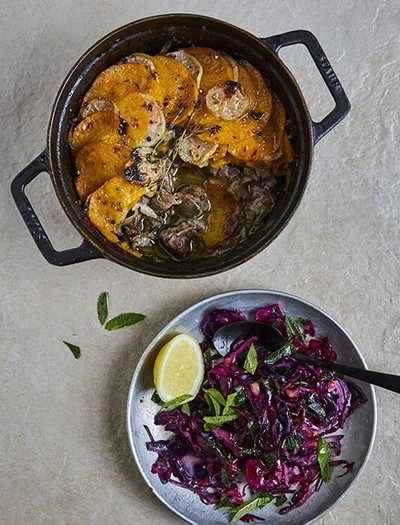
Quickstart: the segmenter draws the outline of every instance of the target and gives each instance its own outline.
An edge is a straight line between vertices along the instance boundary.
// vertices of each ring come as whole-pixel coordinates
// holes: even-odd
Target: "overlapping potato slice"
[[[229,192],[225,186],[215,181],[210,180],[205,183],[204,186],[211,205],[209,214],[207,218],[207,228],[203,237],[204,242],[207,247],[212,247],[221,243],[230,237],[234,232],[238,224],[238,218],[239,210],[238,203],[235,197]]]
[[[168,103],[164,103],[166,120],[169,122],[171,127],[184,125],[193,112],[198,98],[198,87],[196,81],[188,69],[180,62],[171,57],[164,55],[157,55],[155,58],[155,63],[160,82],[166,89]],[[168,75],[162,70],[160,64],[168,69]]]
[[[117,175],[123,176],[125,164],[131,159],[131,150],[128,148],[119,144],[115,144],[104,142],[97,142],[95,143],[90,143],[80,149],[75,161],[77,172],[77,176],[75,183],[78,194],[82,203],[84,203],[89,195],[96,190],[111,178]]]
[[[159,142],[166,130],[166,120],[164,114],[162,105],[153,97],[150,95],[145,94],[141,94],[145,101],[149,119],[149,126],[146,134],[140,145],[141,146],[154,146]]]
[[[147,129],[143,131],[142,127],[135,128],[131,126],[121,117],[115,113],[110,111],[102,111],[93,114],[87,117],[78,124],[73,131],[70,142],[72,149],[76,153],[87,144],[97,142],[107,142],[120,144],[128,147],[132,149],[138,146],[146,134]]]
[[[191,55],[183,50],[184,49],[180,49],[175,51],[167,53],[167,56],[170,56],[176,60],[180,62],[187,68],[194,78],[199,88],[200,86],[201,80],[203,73],[203,68],[199,61],[195,57],[194,55]]]
[[[149,55],[142,53],[135,53],[126,57],[123,61],[125,63],[136,63],[144,65],[150,72],[155,79],[157,79],[157,75],[155,66],[153,61],[153,57]]]
[[[115,102],[108,98],[102,97],[97,97],[83,103],[80,110],[78,118],[80,121],[96,112],[106,111],[110,111],[117,112],[117,108]]]
[[[239,65],[243,76],[243,68],[247,71],[252,81],[252,83],[255,89],[255,102],[252,109],[253,115],[259,120],[261,127],[267,122],[271,115],[273,106],[272,92],[267,82],[258,69],[248,62],[244,60],[239,60]]]
[[[94,98],[101,97],[105,97],[117,102],[119,98],[132,91],[149,94],[155,97],[159,102],[163,103],[164,99],[164,90],[162,86],[154,77],[144,64],[137,63],[123,63],[110,66],[98,75],[84,98],[84,103]]]
[[[222,145],[228,145],[234,142],[243,141],[260,130],[260,123],[250,115],[246,115],[243,119],[227,120],[222,120],[211,113],[206,104],[205,98],[202,98],[199,108],[195,112],[188,128],[191,133],[195,134],[204,141],[213,142]]]
[[[117,175],[106,182],[88,197],[88,216],[92,224],[110,241],[114,243],[119,243],[120,226],[128,213],[144,194],[146,190],[140,186],[134,183],[128,182],[124,176]]]
[[[181,139],[178,144],[177,150],[180,157],[184,162],[201,167],[207,166],[210,159],[216,151],[219,145],[212,143],[203,141],[197,137],[192,135],[190,135]]]
[[[256,165],[272,161],[278,159],[282,154],[281,148],[285,133],[286,117],[284,106],[277,96],[273,94],[273,110],[270,118],[264,128],[259,132],[248,137],[245,142],[234,142],[228,145],[228,151],[236,158],[245,163]]]
[[[224,53],[216,51],[208,47],[195,47],[195,46],[182,49],[186,52],[194,56],[200,63],[203,69],[203,74],[200,83],[200,88],[207,92],[209,89],[217,84],[227,81],[236,81],[235,75],[236,73],[234,68],[230,59],[227,58]]]

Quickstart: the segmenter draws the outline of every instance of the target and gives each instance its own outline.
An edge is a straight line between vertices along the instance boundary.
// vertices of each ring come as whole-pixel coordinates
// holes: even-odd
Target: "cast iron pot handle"
[[[291,32],[260,39],[274,51],[277,52],[283,47],[295,44],[304,44],[307,48],[314,62],[322,76],[335,102],[335,107],[330,113],[319,122],[312,122],[313,128],[313,139],[315,144],[340,122],[349,112],[351,105],[338,79],[316,37],[310,32],[306,30],[296,30]]]
[[[25,193],[25,187],[42,172],[49,173],[46,150],[39,155],[13,179],[11,186],[11,192],[22,217],[26,224],[33,238],[42,254],[49,263],[59,266],[66,265],[102,257],[101,253],[85,240],[82,243],[79,247],[62,251],[58,251],[54,249],[49,238],[43,228]]]

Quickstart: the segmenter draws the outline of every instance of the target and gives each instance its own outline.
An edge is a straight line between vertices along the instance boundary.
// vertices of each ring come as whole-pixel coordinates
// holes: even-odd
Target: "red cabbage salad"
[[[254,320],[277,327],[287,342],[282,349],[272,352],[260,344],[255,336],[233,342],[229,355],[223,357],[213,348],[212,339],[217,329],[226,324],[248,320],[239,310],[220,309],[209,312],[202,321],[200,327],[205,339],[201,343],[205,366],[204,381],[196,397],[190,401],[177,406],[163,408],[156,414],[153,422],[171,433],[169,439],[155,440],[145,424],[149,439],[146,445],[148,450],[158,454],[150,472],[158,475],[162,484],[169,483],[194,491],[203,503],[225,509],[230,522],[238,521],[249,522],[259,519],[253,512],[269,503],[274,504],[281,515],[299,507],[331,477],[332,470],[337,475],[351,474],[353,463],[338,458],[341,452],[342,430],[347,419],[359,405],[368,401],[361,389],[355,384],[319,367],[297,361],[289,355],[296,352],[318,359],[334,361],[337,356],[327,337],[317,337],[312,320],[299,319],[295,321],[285,314],[279,304],[257,309],[254,313]],[[153,401],[162,403],[154,393]]]

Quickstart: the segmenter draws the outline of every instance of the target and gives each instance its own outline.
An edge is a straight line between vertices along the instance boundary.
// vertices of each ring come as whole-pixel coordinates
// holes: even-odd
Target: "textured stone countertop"
[[[2,0],[0,26],[1,89],[0,94],[2,182],[0,186],[1,286],[0,331],[0,523],[6,525],[80,524],[177,524],[183,522],[160,503],[141,478],[130,451],[125,428],[125,409],[129,384],[138,359],[150,340],[168,321],[191,304],[218,292],[251,288],[280,290],[298,295],[322,308],[344,327],[361,350],[370,368],[400,374],[399,256],[400,40],[400,5],[397,0],[247,1],[98,1]],[[269,247],[244,265],[216,276],[190,280],[165,280],[140,274],[103,259],[62,267],[49,265],[37,249],[14,204],[9,191],[11,180],[44,149],[52,104],[68,71],[87,48],[107,33],[131,21],[163,12],[201,13],[228,21],[260,37],[305,28],[316,35],[351,101],[351,114],[316,145],[308,186],[297,211],[287,227]],[[375,447],[363,473],[349,494],[318,524],[395,525],[400,521],[400,397],[393,393],[376,388],[378,413]],[[76,247],[81,239],[61,209],[48,176],[42,173],[26,190],[56,249]],[[289,65],[303,91],[313,117],[317,121],[332,109],[332,100],[304,47],[295,45],[279,55]],[[109,291],[112,312],[139,311],[147,315],[145,323],[107,334],[96,319],[96,299],[103,290]],[[82,357],[76,361],[62,340],[67,340],[82,347]]]

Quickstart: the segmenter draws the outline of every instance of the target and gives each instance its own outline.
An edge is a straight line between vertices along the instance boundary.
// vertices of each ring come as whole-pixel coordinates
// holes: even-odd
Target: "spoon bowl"
[[[279,330],[273,326],[265,323],[248,321],[240,321],[224,325],[217,330],[213,337],[213,343],[216,349],[223,357],[229,353],[233,343],[241,339],[247,339],[254,336],[258,338],[258,343],[271,352],[278,350],[284,346],[288,341],[284,338]],[[339,373],[395,392],[400,394],[400,376],[372,371],[312,358],[294,351],[290,357],[305,363]]]

